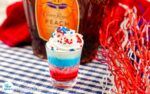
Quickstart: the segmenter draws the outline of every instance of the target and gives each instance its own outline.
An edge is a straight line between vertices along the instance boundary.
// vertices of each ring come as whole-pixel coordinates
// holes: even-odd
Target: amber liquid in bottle
[[[32,39],[32,43],[33,51],[35,55],[41,58],[46,58],[45,49],[45,45],[46,41],[48,41],[51,36],[52,32],[54,32],[55,28],[56,28],[60,25],[65,26],[69,28],[73,29],[78,32],[79,24],[79,6],[77,0],[24,0],[24,5],[26,16],[28,23],[29,28],[31,33]]]
[[[35,0],[23,0],[25,12],[28,24],[28,27],[31,34],[32,40],[32,45],[33,51],[35,55],[41,58],[46,58],[46,54],[45,56],[46,52],[45,49],[45,45],[46,41],[42,40],[39,36],[37,29],[37,26],[35,16]]]
[[[99,30],[102,19],[103,14],[105,5],[108,0],[23,0],[24,4],[24,8],[25,10],[26,16],[28,23],[29,29],[31,33],[32,39],[32,45],[33,51],[35,55],[41,58],[46,58],[45,45],[46,42],[48,38],[51,34],[52,31],[53,33],[53,28],[57,27],[59,25],[63,25],[76,30],[78,32],[82,34],[84,39],[84,45],[81,62],[84,63],[90,62],[96,54],[99,44]],[[50,32],[46,34],[50,35],[45,37],[46,33],[44,34],[42,33],[46,31],[50,31]],[[42,15],[47,15],[45,16],[42,19]],[[49,16],[53,17],[53,19],[50,19]],[[39,12],[39,14],[41,15],[37,16]],[[44,23],[47,22],[49,23]]]

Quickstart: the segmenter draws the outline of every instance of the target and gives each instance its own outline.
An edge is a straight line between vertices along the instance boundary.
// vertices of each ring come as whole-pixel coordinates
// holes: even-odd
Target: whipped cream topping
[[[47,43],[47,47],[51,49],[51,50],[60,51],[72,51],[80,49],[83,47],[83,36],[80,34],[75,32],[75,30],[69,29],[65,27],[61,26],[59,27],[54,31],[56,32],[53,32],[52,36]]]

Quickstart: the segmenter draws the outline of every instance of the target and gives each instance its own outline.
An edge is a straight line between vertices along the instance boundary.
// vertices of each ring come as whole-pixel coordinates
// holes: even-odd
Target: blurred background
[[[0,0],[0,24],[3,22],[6,17],[6,10],[7,6],[17,1],[22,1],[20,0]]]

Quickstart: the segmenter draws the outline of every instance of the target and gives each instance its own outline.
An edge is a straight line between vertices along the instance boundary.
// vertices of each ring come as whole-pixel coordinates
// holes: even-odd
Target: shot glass
[[[72,87],[76,84],[77,76],[78,78],[78,73],[80,62],[81,55],[82,51],[82,48],[80,49],[69,51],[60,51],[54,50],[48,47],[47,43],[46,45],[46,49],[48,61],[50,73],[51,84],[55,87],[64,88]]]

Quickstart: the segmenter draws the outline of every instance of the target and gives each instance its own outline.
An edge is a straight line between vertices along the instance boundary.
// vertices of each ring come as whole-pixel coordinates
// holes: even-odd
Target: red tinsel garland
[[[137,1],[139,2],[127,2],[128,0],[125,2],[122,2],[126,0],[121,0],[120,2],[116,2],[113,4],[109,4],[112,6],[107,6],[105,13],[106,17],[103,22],[102,26],[100,30],[100,42],[103,48],[105,48],[105,54],[101,53],[107,58],[107,62],[110,70],[114,77],[114,81],[117,89],[115,92],[119,94],[149,94],[150,92],[150,40],[150,35],[149,31],[150,25],[147,21],[149,21],[150,16],[149,18],[150,9],[145,7],[150,4],[146,1],[138,0]],[[146,5],[142,5],[146,8],[141,11],[140,9],[141,9],[137,3],[143,4],[147,2]],[[144,17],[145,19],[139,17],[144,13]],[[133,7],[135,5],[138,10],[132,9]],[[138,12],[138,16],[134,13]]]

